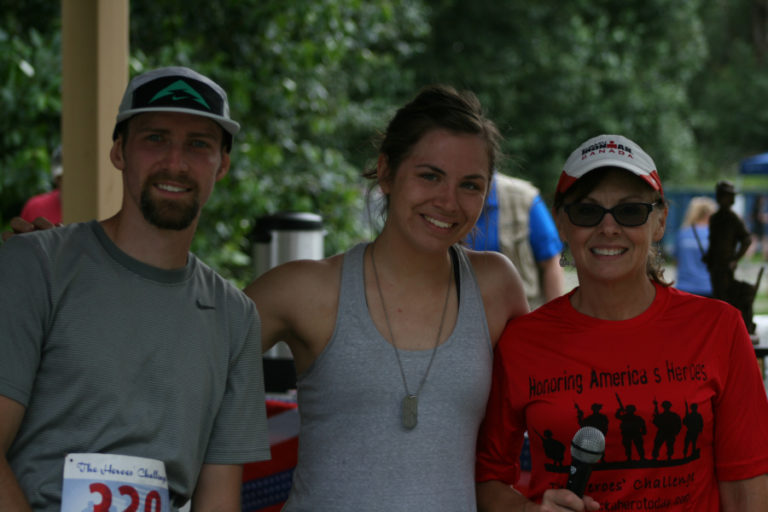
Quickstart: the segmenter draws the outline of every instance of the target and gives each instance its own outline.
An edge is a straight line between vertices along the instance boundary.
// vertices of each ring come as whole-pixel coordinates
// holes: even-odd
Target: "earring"
[[[567,244],[564,243],[563,246],[560,257],[559,262],[560,267],[564,267],[562,268],[568,267],[572,265],[572,263],[568,257],[567,252],[567,248],[568,250]]]

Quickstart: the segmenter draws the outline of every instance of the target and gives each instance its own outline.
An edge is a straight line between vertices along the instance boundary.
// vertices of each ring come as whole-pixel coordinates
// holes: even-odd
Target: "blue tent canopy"
[[[743,159],[740,164],[740,173],[745,174],[768,174],[768,153],[762,153]]]

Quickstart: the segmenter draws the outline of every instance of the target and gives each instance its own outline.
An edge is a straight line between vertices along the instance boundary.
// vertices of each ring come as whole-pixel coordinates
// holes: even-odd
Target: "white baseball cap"
[[[566,161],[557,186],[557,193],[561,194],[566,192],[576,181],[594,169],[605,167],[616,167],[628,170],[643,179],[655,190],[663,194],[663,188],[653,159],[638,145],[622,135],[604,134],[592,138],[581,144],[569,157]]]

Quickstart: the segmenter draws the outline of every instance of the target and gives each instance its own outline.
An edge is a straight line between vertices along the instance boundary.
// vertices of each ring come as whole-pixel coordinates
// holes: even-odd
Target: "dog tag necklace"
[[[391,343],[394,349],[397,361],[406,393],[401,405],[401,419],[403,427],[409,430],[415,428],[418,422],[418,396],[426,380],[432,365],[440,340],[446,314],[453,273],[452,267],[450,271],[444,303],[439,326],[435,343],[427,368],[415,393],[410,392],[407,381],[399,354],[386,308],[375,260],[375,245],[371,245],[371,259],[379,297],[384,315],[385,322],[390,336]]]

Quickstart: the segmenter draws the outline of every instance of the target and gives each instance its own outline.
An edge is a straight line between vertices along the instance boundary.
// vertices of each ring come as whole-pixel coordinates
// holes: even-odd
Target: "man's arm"
[[[549,259],[537,262],[539,269],[541,280],[541,284],[543,299],[547,302],[557,297],[561,296],[564,292],[565,281],[563,269],[560,265],[560,252]]]
[[[537,265],[540,282],[540,298],[547,302],[563,294],[565,283],[564,271],[560,265],[561,252],[564,248],[552,215],[542,200],[541,196],[537,196],[531,206],[529,214],[529,232],[528,239]]]
[[[739,246],[734,256],[734,262],[738,262],[746,253],[750,246],[752,242],[751,236],[748,232],[746,235],[739,239]]]
[[[734,481],[723,481],[719,482],[721,498],[721,508],[723,512],[750,512],[765,511],[768,500],[768,475],[764,474],[750,479]]]
[[[242,465],[204,464],[199,475],[198,482],[192,498],[192,512],[241,512]]]
[[[0,511],[31,512],[31,508],[10,467],[6,457],[9,448],[17,433],[26,409],[19,403],[0,394]]]

